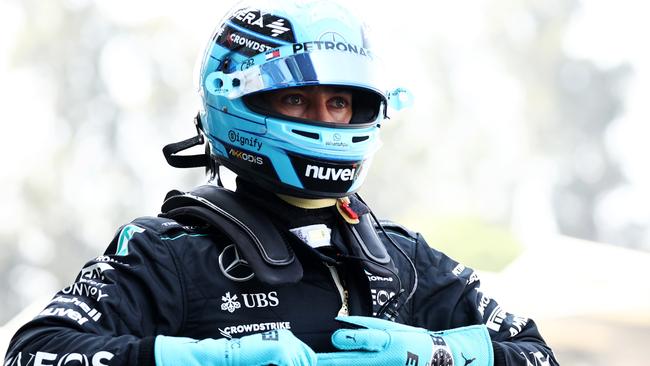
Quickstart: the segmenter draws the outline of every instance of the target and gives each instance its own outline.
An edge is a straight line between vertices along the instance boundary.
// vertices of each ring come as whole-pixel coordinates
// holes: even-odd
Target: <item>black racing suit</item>
[[[78,275],[74,283],[58,292],[43,311],[20,329],[12,339],[5,360],[5,366],[44,365],[154,365],[153,348],[156,335],[183,336],[198,339],[242,336],[274,329],[287,328],[317,352],[333,351],[329,337],[341,325],[333,319],[339,314],[373,316],[396,292],[403,303],[414,283],[412,266],[402,253],[381,233],[381,239],[396,268],[395,276],[378,275],[369,271],[357,257],[346,255],[347,245],[336,232],[341,216],[333,207],[309,210],[293,207],[273,195],[249,189],[240,189],[239,195],[270,216],[302,265],[304,273],[299,283],[277,286],[261,283],[241,259],[231,240],[208,227],[200,225],[188,226],[162,217],[141,217],[121,228],[103,255],[88,262]],[[412,298],[398,309],[395,321],[436,331],[476,324],[486,324],[493,342],[495,365],[558,365],[551,350],[545,343],[532,320],[505,312],[499,305],[480,290],[478,277],[474,272],[427,245],[421,236],[392,223],[383,223],[388,235],[410,258],[418,272],[418,286]],[[332,248],[314,249],[289,233],[288,229],[311,224],[325,224],[332,228]]]

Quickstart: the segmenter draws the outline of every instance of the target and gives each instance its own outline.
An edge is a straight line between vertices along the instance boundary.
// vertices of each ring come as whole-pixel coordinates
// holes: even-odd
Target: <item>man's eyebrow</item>
[[[336,86],[325,86],[324,89],[334,93],[346,93],[351,94],[354,92],[349,88],[342,87]]]

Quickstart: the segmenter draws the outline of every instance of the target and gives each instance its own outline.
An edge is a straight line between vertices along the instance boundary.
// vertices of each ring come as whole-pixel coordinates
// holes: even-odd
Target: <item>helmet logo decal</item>
[[[239,32],[227,26],[224,31],[217,39],[217,43],[225,47],[236,51],[246,56],[253,56],[260,53],[269,51],[270,50],[279,47],[279,43],[266,42],[256,37],[243,32]]]
[[[242,23],[250,25],[256,25],[261,28],[264,28],[263,18],[264,14],[259,11],[250,11],[246,9],[241,9],[234,14],[234,19],[238,20]]]
[[[325,167],[308,164],[305,171],[305,177],[310,177],[315,179],[336,181],[340,179],[342,181],[348,181],[353,180],[356,169],[354,168],[339,168]]]
[[[290,21],[284,18],[275,16],[274,14],[265,13],[257,9],[245,8],[235,12],[229,21],[236,27],[242,27],[249,31],[257,33],[262,37],[270,37],[293,43],[295,39],[292,27]]]
[[[232,169],[234,163],[234,168],[241,172],[242,167],[244,170],[253,169],[256,173],[266,177],[271,180],[275,181],[279,180],[277,174],[271,161],[267,156],[254,153],[223,142],[221,142],[227,152],[229,159],[223,162],[228,167]]]
[[[243,136],[238,132],[233,130],[228,130],[228,136],[229,140],[234,143],[237,143],[243,147],[246,146],[256,149],[258,151],[263,147],[263,143],[256,138],[247,137]]]
[[[336,163],[331,163],[326,161],[310,159],[303,156],[290,154],[290,159],[297,175],[305,189],[317,191],[324,191],[336,193],[347,193],[362,172],[364,161],[355,161]]]
[[[321,41],[328,41],[336,43],[348,43],[347,41],[343,36],[336,32],[325,32],[320,36],[318,40]]]
[[[276,37],[290,30],[290,28],[285,27],[284,24],[285,19],[279,19],[267,25],[268,28],[271,28],[272,37]]]
[[[345,148],[349,146],[347,142],[342,140],[342,137],[340,133],[334,133],[332,136],[331,140],[327,139],[324,141],[326,146],[342,147]]]
[[[250,280],[254,275],[246,260],[242,258],[234,244],[231,244],[224,248],[224,249],[218,257],[219,267],[224,275],[230,280],[238,282],[244,282]]]
[[[265,57],[265,61],[269,61],[280,57],[280,55],[281,55],[279,50],[274,50],[266,53]]]
[[[373,56],[371,51],[365,48],[352,44],[344,42],[320,41],[307,41],[309,42],[297,43],[293,43],[293,53],[295,54],[305,52],[311,52],[317,50],[336,50],[344,52],[348,52],[363,56],[372,58]]]
[[[254,154],[246,153],[240,150],[234,149],[235,148],[230,148],[228,152],[229,152],[229,154],[235,158],[251,163],[259,165],[263,165],[265,160],[261,157]]]

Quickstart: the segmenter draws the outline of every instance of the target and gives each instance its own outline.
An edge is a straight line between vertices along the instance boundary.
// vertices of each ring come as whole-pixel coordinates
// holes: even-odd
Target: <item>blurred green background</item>
[[[414,107],[383,123],[384,146],[376,157],[362,194],[380,217],[393,219],[423,234],[431,244],[482,273],[484,289],[509,310],[536,320],[563,365],[646,365],[644,347],[650,340],[650,210],[650,171],[647,167],[650,106],[650,50],[645,45],[650,26],[646,19],[650,5],[639,1],[509,0],[384,2],[355,1],[376,34],[375,48],[388,62],[387,73],[397,86],[408,87],[416,97]],[[0,159],[2,170],[0,208],[0,356],[17,324],[33,316],[52,294],[70,282],[84,262],[102,252],[118,226],[138,216],[156,214],[167,189],[188,189],[204,181],[203,172],[168,168],[159,149],[166,143],[191,137],[198,101],[192,81],[196,58],[214,27],[233,1],[190,0],[186,1],[1,0],[0,5]]]

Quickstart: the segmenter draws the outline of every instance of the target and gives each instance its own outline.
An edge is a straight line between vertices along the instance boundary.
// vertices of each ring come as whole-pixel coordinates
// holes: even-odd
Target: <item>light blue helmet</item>
[[[268,0],[241,3],[228,13],[216,29],[204,53],[199,76],[199,85],[202,102],[199,127],[209,142],[210,153],[215,164],[227,167],[240,177],[271,191],[305,197],[343,197],[355,192],[362,184],[373,156],[380,146],[379,124],[386,114],[387,88],[383,83],[377,59],[370,49],[365,26],[347,10],[330,1],[296,1]],[[294,118],[274,113],[259,102],[263,93],[284,88],[316,85],[343,87],[352,91],[353,116],[350,124],[340,124]]]

